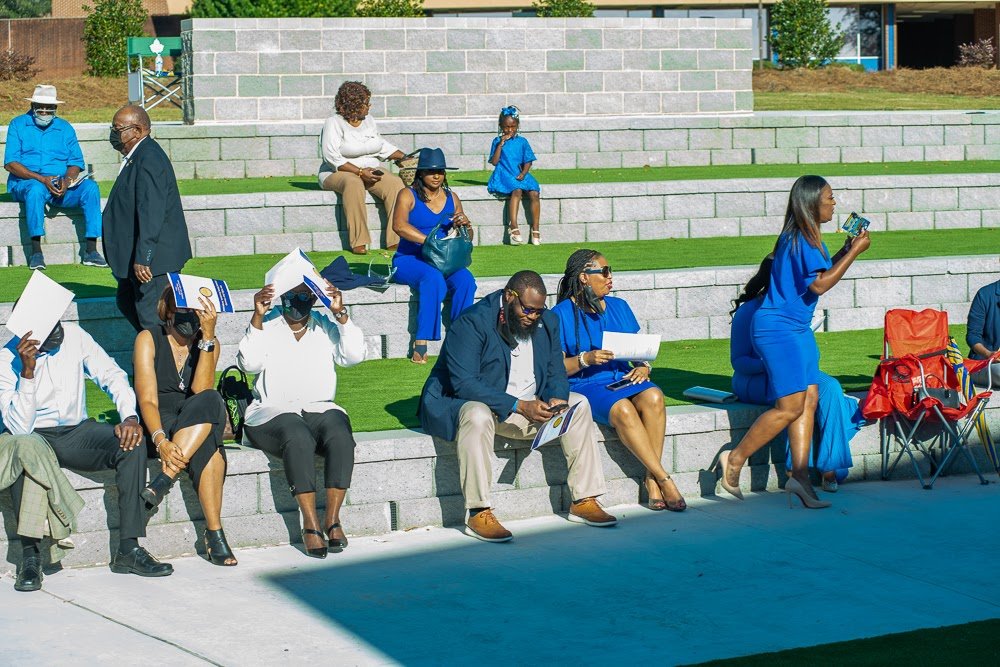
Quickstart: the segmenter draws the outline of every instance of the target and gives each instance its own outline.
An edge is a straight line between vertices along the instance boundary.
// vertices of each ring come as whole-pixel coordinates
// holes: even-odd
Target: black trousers
[[[48,440],[61,467],[87,472],[115,470],[118,493],[119,521],[119,539],[145,537],[146,516],[143,502],[139,494],[145,483],[147,457],[145,448],[141,444],[128,452],[121,449],[118,438],[114,434],[114,426],[89,419],[76,426],[36,429],[36,433]],[[22,475],[11,488],[15,516],[19,516],[23,479]]]
[[[165,274],[154,276],[150,282],[142,284],[131,272],[127,279],[119,279],[116,296],[116,302],[120,311],[137,332],[147,329],[151,329],[161,324],[157,311],[158,300],[169,283]]]
[[[348,416],[340,410],[332,409],[322,413],[282,414],[258,426],[246,426],[246,434],[251,445],[276,457],[282,458],[286,477],[293,495],[316,491],[314,456],[318,454],[325,457],[325,488],[349,489],[354,463],[354,452],[356,445]]]
[[[160,405],[161,425],[167,437],[172,439],[177,432],[185,428],[202,424],[211,424],[211,430],[201,445],[193,454],[185,469],[188,473],[195,488],[199,489],[202,473],[217,451],[221,454],[224,464],[228,463],[223,445],[223,436],[227,415],[224,399],[216,390],[207,390],[190,396],[179,402],[171,404],[165,402]],[[149,458],[158,458],[151,437],[147,433],[148,453]]]

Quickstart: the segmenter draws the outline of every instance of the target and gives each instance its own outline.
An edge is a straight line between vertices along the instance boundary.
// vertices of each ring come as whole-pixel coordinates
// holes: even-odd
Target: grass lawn
[[[878,163],[845,163],[754,165],[730,165],[671,167],[645,167],[614,169],[590,169],[536,170],[532,172],[543,184],[567,184],[749,178],[796,178],[806,172],[815,173],[831,178],[842,176],[952,174],[965,173],[1000,173],[1000,161],[970,160],[965,161],[892,162]],[[182,195],[239,194],[263,192],[289,192],[320,189],[315,178],[297,177],[246,178],[240,179],[188,179],[177,182]],[[491,171],[466,171],[449,174],[449,183],[454,186],[486,186]],[[114,181],[103,181],[99,183],[103,197],[107,197]],[[0,201],[10,201],[4,184],[0,184]]]
[[[418,427],[416,411],[419,393],[433,363],[420,367],[404,359],[370,360],[354,368],[338,369],[338,389],[337,402],[349,411],[354,429],[359,432]],[[664,390],[667,407],[690,404],[681,394],[686,388],[698,385],[729,391],[732,373],[729,361],[729,340],[690,340],[664,343],[654,364],[652,379]],[[847,391],[864,390],[868,387],[882,348],[882,330],[874,329],[857,331],[818,334],[817,338],[821,352],[823,370],[837,377]],[[93,383],[87,383],[90,415],[114,419],[114,405]],[[952,333],[964,349],[964,325],[952,326]]]
[[[476,276],[506,276],[521,268],[530,268],[541,273],[563,273],[567,256],[584,245],[593,246],[602,251],[615,269],[622,271],[689,268],[703,266],[730,266],[755,264],[772,249],[775,240],[774,236],[755,236],[587,243],[547,244],[538,247],[480,246],[475,249],[471,269]],[[874,235],[871,249],[861,257],[867,260],[986,254],[993,254],[1000,245],[1000,228],[878,232]],[[252,255],[192,259],[185,266],[186,273],[226,280],[231,289],[260,288],[264,273],[283,255]],[[79,297],[113,296],[115,282],[109,271],[74,265],[52,265],[45,273],[71,290]],[[0,302],[14,302],[31,275],[26,267],[0,267]],[[309,255],[320,269],[342,252],[314,252]],[[366,273],[369,260],[345,253],[354,272]],[[842,242],[843,236],[828,234],[828,243],[834,253]],[[388,252],[383,259],[378,257],[377,262],[388,263]]]
[[[714,666],[741,667],[792,667],[806,664],[819,667],[903,665],[940,666],[962,665],[966,666],[995,665],[1000,661],[1000,653],[996,641],[1000,626],[1000,619],[891,634],[876,637],[761,654],[738,658],[701,663],[701,667]]]
[[[845,110],[991,110],[1000,109],[1000,97],[979,97],[958,95],[893,92],[875,88],[847,92],[754,92],[754,111]]]

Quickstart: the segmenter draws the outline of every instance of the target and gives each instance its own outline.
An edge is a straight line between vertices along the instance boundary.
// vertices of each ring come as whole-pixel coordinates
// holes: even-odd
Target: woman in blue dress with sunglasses
[[[608,295],[613,287],[612,271],[605,258],[598,251],[584,249],[574,252],[568,259],[566,269],[558,288],[558,302],[552,311],[559,317],[565,365],[571,390],[588,397],[595,422],[613,426],[622,442],[648,470],[644,482],[649,497],[648,508],[655,510],[683,511],[687,504],[661,462],[663,450],[666,418],[663,393],[649,378],[652,366],[647,362],[631,363],[614,359],[613,353],[602,348],[604,332],[639,333],[640,327],[627,301]],[[624,380],[626,385],[618,389],[609,389],[607,385]]]

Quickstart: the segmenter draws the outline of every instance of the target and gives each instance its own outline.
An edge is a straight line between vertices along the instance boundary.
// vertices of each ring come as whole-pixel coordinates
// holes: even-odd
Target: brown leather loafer
[[[501,523],[495,517],[490,509],[486,509],[479,512],[474,516],[469,518],[464,532],[468,535],[489,542],[505,542],[512,539],[512,533],[503,527]]]
[[[603,510],[594,497],[586,498],[572,504],[569,512],[568,519],[573,522],[584,523],[591,526],[602,527],[609,527],[617,524],[617,518],[609,514]]]
[[[367,255],[367,247],[364,245],[358,245],[360,246],[355,246],[351,248],[351,253],[358,255]]]

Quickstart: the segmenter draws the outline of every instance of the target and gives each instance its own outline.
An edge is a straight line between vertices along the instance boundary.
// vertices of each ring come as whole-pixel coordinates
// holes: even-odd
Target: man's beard
[[[506,327],[515,340],[519,342],[525,342],[531,339],[541,322],[541,318],[537,318],[528,326],[523,325],[520,318],[514,313],[513,303],[506,303],[504,306],[504,312],[506,323]]]

